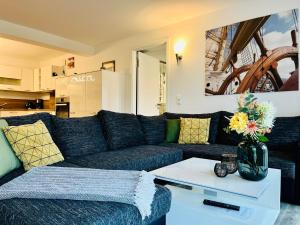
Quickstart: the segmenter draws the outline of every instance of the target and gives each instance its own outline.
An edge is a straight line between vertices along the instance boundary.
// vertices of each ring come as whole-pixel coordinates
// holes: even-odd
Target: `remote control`
[[[240,206],[238,206],[230,204],[214,201],[206,199],[204,199],[203,203],[204,205],[208,205],[222,208],[238,211],[240,210]]]

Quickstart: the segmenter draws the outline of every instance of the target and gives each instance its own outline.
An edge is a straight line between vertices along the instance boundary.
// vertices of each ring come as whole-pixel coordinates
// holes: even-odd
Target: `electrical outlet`
[[[176,97],[176,103],[177,105],[181,105],[182,101],[182,97],[179,93]]]

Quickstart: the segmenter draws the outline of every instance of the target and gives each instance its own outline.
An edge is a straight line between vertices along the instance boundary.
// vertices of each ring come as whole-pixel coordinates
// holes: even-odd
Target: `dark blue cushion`
[[[269,150],[281,151],[292,151],[297,148],[296,147],[298,142],[299,144],[300,140],[300,116],[296,116],[298,117],[277,117],[275,121],[274,126],[270,134],[266,134],[269,140],[266,144],[268,145]]]
[[[175,163],[182,160],[182,151],[175,148],[170,148],[158,146],[146,145],[142,145],[140,146],[132,147],[124,149],[117,151],[111,151],[100,153],[95,154],[82,157],[75,157],[68,160],[70,162],[78,165],[84,167],[102,169],[125,170],[145,170],[149,171],[171,164]]]
[[[106,139],[108,143],[109,148],[113,150],[134,146],[145,144],[145,137],[140,123],[136,115],[123,113],[119,113],[102,110],[97,114],[101,120],[102,125]]]
[[[35,114],[23,116],[6,117],[4,118],[10,126],[17,126],[27,124],[32,124],[38,121],[38,120],[42,120],[43,122],[46,126],[50,134],[53,135],[53,130],[52,115],[51,115],[47,113],[39,113]]]
[[[145,135],[146,143],[152,145],[163,143],[165,139],[166,127],[166,120],[165,116],[162,115],[158,116],[145,116],[139,115],[138,117],[142,125],[143,130]]]
[[[152,205],[152,214],[143,221],[137,208],[134,206],[127,204],[112,202],[79,201],[63,200],[19,199],[0,200],[0,225],[76,225],[133,225],[146,225],[158,219],[164,215],[169,211],[171,202],[171,192],[166,188],[158,185],[157,188]]]
[[[173,113],[167,112],[163,115],[165,115],[167,119],[180,119],[181,117],[184,118],[211,118],[209,134],[209,138],[208,142],[212,144],[214,144],[216,141],[218,133],[218,129],[220,116],[220,112],[211,113],[203,114],[187,114]]]
[[[54,141],[57,145],[64,156],[68,158],[69,157],[85,155],[100,152],[107,151],[107,144],[103,135],[100,121],[97,116],[92,116],[90,117],[74,118],[64,119],[56,117],[53,117],[55,132],[53,137]]]
[[[222,111],[220,114],[220,120],[219,125],[217,138],[216,143],[220,144],[237,146],[242,140],[243,137],[235,132],[232,132],[228,133],[224,131],[224,128],[227,128],[229,125],[229,120],[233,115],[233,113]]]

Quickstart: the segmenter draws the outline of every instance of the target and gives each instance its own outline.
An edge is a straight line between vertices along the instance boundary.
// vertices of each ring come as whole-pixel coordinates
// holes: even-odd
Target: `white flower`
[[[259,104],[258,103],[257,110],[261,116],[260,120],[259,118],[260,127],[263,128],[272,128],[274,125],[274,120],[276,111],[275,108],[272,103],[268,102],[263,102]]]

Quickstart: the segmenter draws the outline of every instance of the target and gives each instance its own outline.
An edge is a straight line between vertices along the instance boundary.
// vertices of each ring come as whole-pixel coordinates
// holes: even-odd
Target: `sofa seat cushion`
[[[131,205],[122,203],[108,202],[83,201],[61,200],[22,199],[18,199],[0,200],[0,225],[68,225],[72,224],[81,225],[128,225],[139,225],[148,224],[166,214],[170,210],[171,196],[170,191],[166,188],[158,185],[157,188],[152,206],[152,214],[142,222],[140,214],[137,208]]]
[[[136,146],[140,145],[145,144],[145,136],[140,123],[136,115],[132,114],[122,113],[111,112],[111,111],[102,110],[98,113],[98,117],[100,118],[102,125],[105,137],[107,141],[108,145],[111,150],[115,150],[128,147]]]
[[[281,171],[281,175],[282,177],[289,178],[295,180],[296,174],[296,169],[295,154],[292,152],[285,152],[273,151],[269,151],[269,167],[272,168],[280,169]]]
[[[168,143],[164,143],[163,146],[165,146],[183,150],[183,158],[186,159],[193,157],[209,159],[214,160],[221,160],[221,155],[224,153],[236,153],[237,149],[238,148],[234,146],[215,144],[182,144]]]
[[[1,119],[5,119],[9,125],[10,126],[17,126],[27,124],[32,124],[38,121],[38,120],[42,120],[43,121],[52,137],[54,133],[52,117],[54,117],[48,113],[38,113],[30,115],[22,116],[6,117]]]
[[[90,155],[81,157],[74,157],[67,160],[70,162],[78,165],[84,167],[101,169],[124,170],[144,170],[148,171],[152,170],[171,164],[175,163],[182,160],[182,151],[175,148],[170,148],[158,146],[148,145],[144,145],[140,146],[132,147],[116,151],[109,151]]]
[[[212,144],[216,142],[216,141],[218,130],[220,115],[220,113],[218,112],[206,114],[185,114],[171,113],[167,112],[163,115],[165,115],[167,119],[171,119],[190,118],[211,118],[210,126],[209,131],[209,137],[208,142]]]
[[[164,117],[163,115],[157,116],[145,116],[139,115],[138,117],[140,122],[141,122],[144,134],[145,134],[145,139],[147,144],[153,145],[163,143],[165,139],[166,121],[165,115]]]
[[[103,134],[100,121],[97,116],[89,116],[91,117],[73,118],[65,119],[54,117],[53,122],[55,130],[54,136],[53,138],[60,150],[66,158],[74,156],[78,156],[102,152],[107,150],[107,144]]]

